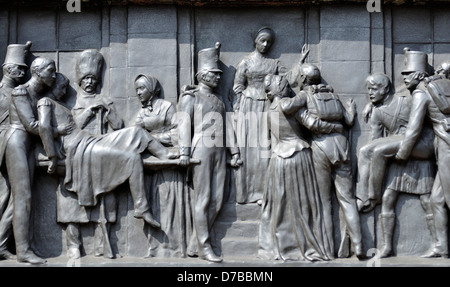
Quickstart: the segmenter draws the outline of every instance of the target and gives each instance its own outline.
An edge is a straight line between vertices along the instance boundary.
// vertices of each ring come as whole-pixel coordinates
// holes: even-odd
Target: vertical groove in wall
[[[176,26],[176,32],[175,36],[176,44],[176,56],[177,62],[176,60],[177,65],[176,70],[176,77],[177,97],[177,102],[178,100],[178,96],[180,93],[180,70],[181,66],[180,59],[180,49],[179,44],[180,46],[179,37],[179,27],[180,23],[179,14],[179,7],[175,5],[176,21],[177,21]]]
[[[59,31],[60,25],[60,11],[62,11],[58,8],[56,8],[55,14],[55,33],[56,45],[56,49],[55,64],[58,71],[59,71],[59,49],[60,49],[59,45],[60,35]]]
[[[319,41],[317,45],[317,60],[319,68],[320,70],[321,68],[321,32],[321,8],[318,8],[317,11],[318,11],[317,15],[318,19],[318,37]]]
[[[191,11],[190,16],[190,43],[191,51],[190,64],[191,70],[190,75],[191,81],[191,85],[195,84],[195,68],[196,43],[196,27],[195,23],[196,17],[196,11],[194,7],[191,7],[190,10]]]
[[[372,54],[373,48],[372,50],[373,40],[373,30],[372,32],[373,26],[373,13],[369,13],[369,72],[371,75],[374,71],[373,70],[373,62],[372,64],[373,58]]]
[[[434,8],[433,10],[430,6],[429,10],[430,16],[431,40],[431,49],[432,57],[430,62],[429,63],[433,68],[435,65],[435,52],[434,54],[435,48],[435,38],[434,19]],[[430,72],[432,72],[431,70]]]
[[[303,18],[304,34],[304,44],[306,44],[309,48],[309,35],[308,26],[309,18],[308,20],[309,14],[309,9],[311,8],[307,7],[306,9],[306,7],[301,10],[303,10],[303,14],[304,20]],[[308,53],[307,60],[304,62],[310,62],[310,56]]]
[[[128,29],[129,24],[128,22],[129,14],[129,6],[127,5],[125,9],[126,11],[125,16],[126,18],[124,22],[126,26],[125,28],[126,34],[127,43],[125,46],[125,50],[124,52],[126,56],[125,61],[126,80],[127,79],[129,79],[129,73],[130,75],[129,68],[128,46],[129,32],[129,27]],[[126,224],[125,231],[126,236],[125,237],[125,248],[124,252],[128,257],[129,253],[129,242],[130,242],[129,238],[130,222],[128,214],[125,217]],[[134,206],[129,206],[131,198],[131,195],[128,191],[126,194],[126,200],[127,210],[133,210]],[[126,106],[128,114],[129,113],[130,107],[130,98],[131,94],[128,94],[127,97]]]

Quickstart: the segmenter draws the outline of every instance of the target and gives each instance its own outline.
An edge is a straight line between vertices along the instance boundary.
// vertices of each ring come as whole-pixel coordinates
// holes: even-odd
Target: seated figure
[[[119,130],[103,135],[92,135],[87,132],[76,127],[71,111],[60,102],[65,93],[65,88],[58,91],[53,91],[52,95],[40,99],[37,104],[39,121],[39,134],[50,162],[48,169],[48,173],[54,173],[59,159],[65,158],[65,174],[64,185],[65,189],[77,193],[79,206],[96,206],[99,195],[112,191],[117,187],[128,180],[134,205],[134,216],[142,219],[152,226],[157,228],[161,225],[152,216],[145,192],[144,181],[144,169],[141,153],[148,152],[161,159],[172,159],[178,156],[171,152],[140,127],[132,127]]]

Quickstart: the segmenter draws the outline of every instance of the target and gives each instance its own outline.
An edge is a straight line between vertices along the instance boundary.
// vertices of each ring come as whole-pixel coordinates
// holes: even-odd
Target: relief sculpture
[[[320,262],[353,257],[358,261],[368,259],[363,225],[371,215],[381,232],[369,236],[381,236],[380,258],[396,256],[396,228],[399,219],[397,203],[402,195],[413,196],[422,207],[429,248],[422,258],[448,257],[448,212],[450,185],[450,119],[450,63],[446,60],[431,73],[427,53],[404,48],[401,86],[394,88],[392,80],[384,73],[368,73],[360,87],[366,87],[368,102],[358,117],[356,96],[335,91],[317,62],[306,60],[311,51],[308,45],[303,45],[298,59],[289,70],[277,59],[268,56],[277,34],[270,27],[262,27],[254,38],[254,50],[238,63],[225,90],[232,91],[232,107],[220,92],[225,72],[221,65],[221,43],[197,51],[195,79],[175,91],[164,86],[165,80],[156,71],[142,67],[122,82],[125,87],[129,83],[131,93],[122,98],[131,112],[122,112],[121,102],[111,97],[103,86],[108,60],[98,49],[77,50],[71,77],[59,71],[57,61],[44,56],[35,56],[29,64],[32,43],[8,45],[0,88],[0,156],[2,160],[0,182],[0,259],[42,265],[47,261],[33,245],[32,212],[36,169],[44,167],[43,175],[56,180],[54,209],[56,225],[64,235],[63,250],[71,260],[91,255],[112,259],[119,256],[111,241],[125,220],[120,217],[129,212],[144,226],[138,230],[147,258],[198,258],[215,264],[224,261],[222,237],[233,224],[247,226],[241,233],[256,233],[254,259],[263,260]],[[252,229],[236,219],[242,210],[257,210],[257,228]],[[353,138],[355,126],[365,121],[370,130],[369,139]],[[118,203],[123,190],[132,205],[122,211]],[[74,106],[68,105],[69,87],[74,88]],[[92,254],[82,251],[86,242],[93,242]],[[166,91],[172,91],[177,101],[166,100]],[[93,227],[91,235],[83,234],[82,229],[86,225]],[[217,223],[222,215],[228,225]]]

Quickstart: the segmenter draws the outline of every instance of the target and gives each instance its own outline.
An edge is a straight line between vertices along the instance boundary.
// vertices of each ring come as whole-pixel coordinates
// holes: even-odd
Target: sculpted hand
[[[243,164],[243,162],[240,158],[239,154],[234,154],[232,157],[230,165],[233,167],[237,167]]]
[[[57,134],[60,135],[66,135],[72,133],[74,129],[74,125],[70,124],[65,124],[61,125],[58,125],[57,130]]]
[[[56,156],[54,157],[49,158],[49,163],[50,161],[47,171],[47,173],[51,174],[55,173],[57,166],[57,162],[58,160]]]
[[[308,45],[304,44],[301,51],[301,56],[300,60],[302,64],[305,60],[310,51],[307,47],[307,46]]]
[[[183,156],[180,156],[179,165],[182,166],[188,166],[190,163],[190,157],[185,155],[181,155]]]
[[[334,132],[342,134],[344,132],[344,128],[342,124],[335,124],[333,130]]]
[[[352,114],[356,114],[356,104],[352,98],[350,98],[346,103],[346,108],[348,112]]]

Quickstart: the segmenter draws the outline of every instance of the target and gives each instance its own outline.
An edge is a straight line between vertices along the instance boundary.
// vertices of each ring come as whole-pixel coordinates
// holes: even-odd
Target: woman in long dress
[[[268,123],[272,138],[272,154],[266,174],[267,178],[267,184],[262,202],[262,215],[259,233],[259,244],[258,257],[265,259],[298,260],[314,261],[319,260],[329,260],[330,246],[327,246],[325,224],[324,226],[322,207],[310,146],[304,139],[301,125],[323,132],[330,132],[337,128],[338,124],[332,124],[308,117],[308,113],[304,107],[299,107],[297,112],[293,112],[292,106],[298,98],[288,98],[289,85],[284,77],[273,75],[267,75],[265,84],[268,90],[268,98],[272,100],[268,115]]]
[[[280,61],[276,59],[268,58],[267,55],[275,39],[275,34],[272,29],[265,27],[259,30],[255,38],[255,50],[244,58],[237,66],[234,81],[233,91],[235,95],[233,107],[235,114],[237,143],[240,149],[240,153],[243,164],[240,168],[236,169],[235,175],[236,179],[236,201],[239,203],[249,203],[256,202],[261,199],[266,181],[266,173],[270,157],[270,140],[267,125],[266,115],[270,105],[270,101],[268,100],[264,91],[263,84],[264,77],[269,74],[286,74],[287,78],[294,80],[296,68],[290,71],[282,65]],[[302,63],[308,52],[303,48],[300,63]]]
[[[187,253],[187,239],[191,237],[193,225],[190,206],[189,189],[183,171],[176,166],[159,169],[149,174],[146,178],[149,184],[149,194],[152,213],[156,220],[160,222],[162,228],[158,229],[150,228],[148,238],[149,242],[148,257],[186,257]],[[160,95],[161,90],[159,82],[154,76],[141,74],[135,78],[135,87],[136,95],[141,102],[142,106],[135,119],[135,125],[140,126],[147,130],[152,136],[169,149],[178,146],[178,141],[176,109],[172,103],[161,98]]]

